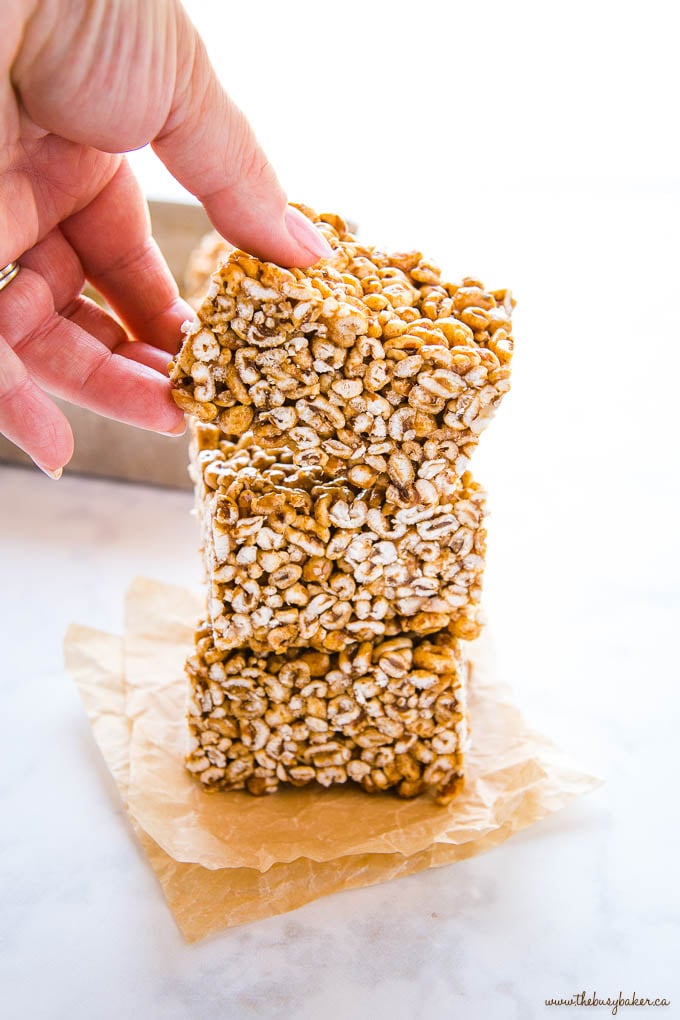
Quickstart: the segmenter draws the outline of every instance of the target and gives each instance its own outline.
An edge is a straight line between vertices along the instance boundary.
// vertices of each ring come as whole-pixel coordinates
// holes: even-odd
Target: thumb
[[[202,42],[183,9],[178,4],[176,79],[170,112],[162,128],[152,142],[152,147],[176,179],[201,201],[216,229],[232,243],[259,257],[287,266],[307,266],[333,253],[324,237],[302,213],[287,204],[286,197],[273,169],[242,112],[230,99],[219,83]]]
[[[305,216],[287,205],[286,196],[244,116],[222,89],[198,34],[178,0],[128,0],[118,3],[93,4],[90,0],[59,0],[40,6],[40,16],[27,20],[21,46],[11,69],[12,84],[29,117],[44,130],[83,145],[109,152],[124,152],[149,142],[174,176],[203,203],[216,229],[233,243],[258,256],[288,266],[307,266],[332,253],[323,237]],[[63,191],[72,183],[62,184],[57,167],[51,172]],[[3,73],[3,52],[0,38],[0,87]]]

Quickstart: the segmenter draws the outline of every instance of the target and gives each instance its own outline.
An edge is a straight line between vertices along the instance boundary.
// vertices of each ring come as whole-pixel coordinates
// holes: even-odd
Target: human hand
[[[10,0],[3,10],[0,40],[0,268],[17,259],[23,269],[0,294],[0,432],[26,451],[43,470],[57,478],[74,451],[70,424],[45,391],[118,420],[165,433],[182,434],[184,417],[171,399],[166,364],[179,347],[181,322],[191,316],[151,235],[146,201],[122,154],[149,142],[175,177],[203,203],[216,229],[235,245],[285,266],[308,266],[329,252],[325,241],[304,216],[290,207],[273,171],[244,118],[219,85],[202,44],[181,5],[175,0]],[[80,294],[86,278],[102,293],[120,321]]]

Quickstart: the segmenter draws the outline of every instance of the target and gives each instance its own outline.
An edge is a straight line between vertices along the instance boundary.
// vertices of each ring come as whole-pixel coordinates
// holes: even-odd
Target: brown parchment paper
[[[370,796],[358,788],[284,790],[263,799],[240,793],[206,794],[182,767],[185,739],[183,662],[193,643],[192,631],[202,609],[200,598],[183,589],[139,578],[128,590],[124,639],[74,625],[68,631],[65,644],[67,666],[79,689],[97,741],[123,799],[140,842],[159,879],[179,927],[192,942],[223,928],[290,910],[328,893],[372,884],[466,858],[490,848],[598,785],[599,780],[571,766],[548,740],[527,727],[505,688],[497,679],[487,639],[473,645],[470,708],[472,740],[464,792],[445,808],[423,798],[405,802],[389,795]]]

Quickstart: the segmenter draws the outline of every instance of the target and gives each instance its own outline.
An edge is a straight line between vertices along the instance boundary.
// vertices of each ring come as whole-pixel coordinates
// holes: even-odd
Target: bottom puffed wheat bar
[[[195,652],[186,665],[190,683],[189,720],[192,740],[187,765],[208,790],[246,790],[254,794],[273,793],[281,782],[301,786],[315,781],[326,787],[351,780],[370,792],[394,788],[401,797],[412,797],[429,790],[443,804],[453,796],[462,781],[462,757],[467,741],[466,696],[467,665],[457,640],[446,634],[424,637],[399,636],[385,641],[365,641],[336,654],[300,649],[260,656],[248,650],[222,651],[215,647],[209,622],[197,630]]]

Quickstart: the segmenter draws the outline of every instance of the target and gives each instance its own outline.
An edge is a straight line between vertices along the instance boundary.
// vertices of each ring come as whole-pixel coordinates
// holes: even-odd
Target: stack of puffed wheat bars
[[[331,785],[352,780],[371,792],[393,788],[404,798],[428,791],[445,804],[461,784],[467,739],[465,643],[480,634],[480,596],[485,553],[484,494],[467,469],[478,439],[510,385],[512,296],[505,290],[487,292],[476,278],[453,284],[441,281],[439,269],[417,252],[390,255],[357,242],[340,217],[300,207],[329,241],[334,255],[307,270],[287,270],[219,244],[210,253],[224,256],[171,367],[174,400],[193,417],[192,462],[208,587],[208,609],[186,667],[190,685],[188,769],[209,789],[271,793],[282,783]]]

